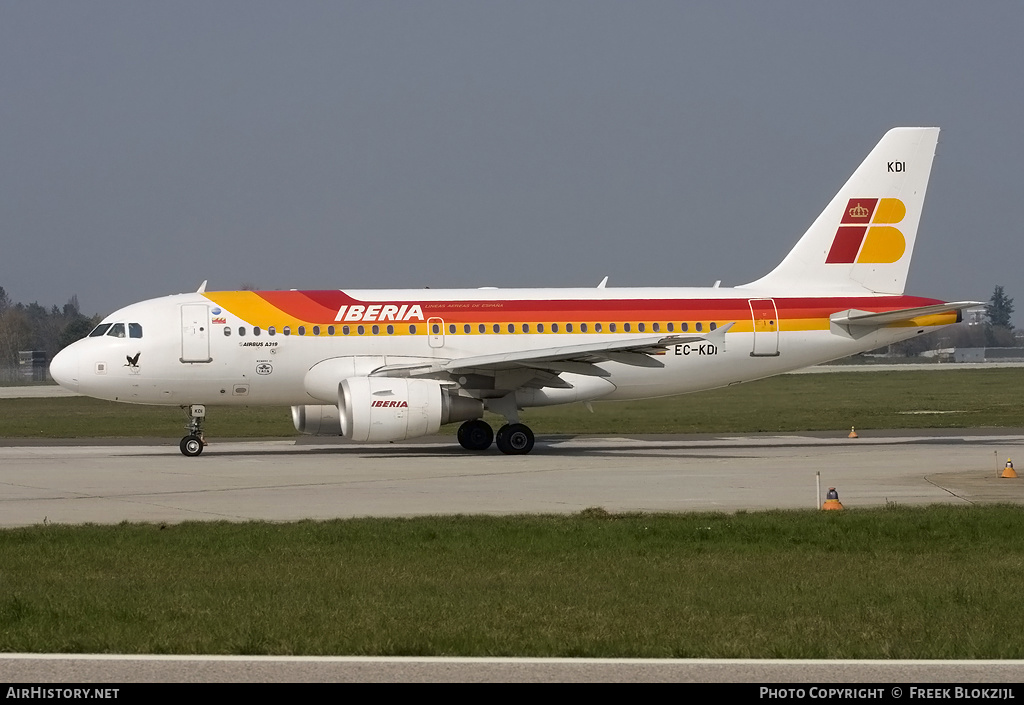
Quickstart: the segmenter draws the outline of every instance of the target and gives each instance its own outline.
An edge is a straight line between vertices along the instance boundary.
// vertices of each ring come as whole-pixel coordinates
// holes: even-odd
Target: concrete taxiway
[[[574,513],[595,506],[611,512],[675,512],[813,508],[820,505],[817,472],[822,493],[835,486],[845,507],[903,504],[1022,502],[1024,481],[998,477],[1008,456],[1024,458],[1024,435],[947,432],[911,435],[862,434],[858,439],[805,435],[703,437],[653,436],[634,438],[580,437],[541,438],[530,456],[505,456],[495,451],[468,454],[447,437],[373,446],[301,441],[213,442],[199,458],[183,458],[175,444],[9,445],[0,448],[0,526],[95,523],[328,519],[345,517],[456,514]]]

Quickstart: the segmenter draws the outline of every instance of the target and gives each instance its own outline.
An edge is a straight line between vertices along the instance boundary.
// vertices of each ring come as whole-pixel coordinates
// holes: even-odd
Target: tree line
[[[11,368],[19,366],[19,351],[45,351],[50,359],[62,348],[88,334],[100,320],[100,315],[87,316],[82,313],[76,296],[72,296],[61,308],[55,305],[48,308],[36,302],[25,304],[11,300],[4,288],[0,285],[0,367]]]

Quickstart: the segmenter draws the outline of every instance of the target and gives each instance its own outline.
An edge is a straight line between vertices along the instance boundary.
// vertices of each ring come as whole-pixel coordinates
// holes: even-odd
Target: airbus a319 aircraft
[[[442,424],[461,422],[457,440],[468,451],[485,451],[495,442],[504,454],[526,454],[534,447],[534,432],[519,420],[519,411],[529,407],[601,400],[623,400],[676,395],[758,379],[884,346],[960,321],[961,311],[977,302],[947,302],[903,295],[939,132],[938,128],[902,128],[889,130],[775,270],[755,282],[730,288],[593,288],[436,290],[204,291],[164,297],[126,306],[107,317],[85,338],[65,348],[51,361],[50,374],[62,387],[93,397],[131,403],[182,406],[191,418],[179,448],[185,456],[200,456],[206,444],[202,427],[208,405],[290,405],[296,430],[307,434],[340,435],[355,441],[380,442],[414,438],[437,432]],[[482,417],[486,409],[507,420],[495,433]]]

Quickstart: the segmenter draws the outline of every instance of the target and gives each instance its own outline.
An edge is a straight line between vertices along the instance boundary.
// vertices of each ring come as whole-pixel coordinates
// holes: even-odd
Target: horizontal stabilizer
[[[957,323],[963,319],[960,313],[963,309],[979,306],[981,302],[966,301],[962,302],[954,302],[882,312],[871,312],[852,309],[833,314],[830,318],[832,324],[842,327],[847,333],[858,337],[881,327],[896,324],[907,323],[921,317],[957,312]]]

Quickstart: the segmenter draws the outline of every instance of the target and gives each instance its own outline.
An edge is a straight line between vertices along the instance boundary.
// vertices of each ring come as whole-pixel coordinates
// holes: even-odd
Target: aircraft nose
[[[51,362],[49,369],[51,377],[61,386],[73,392],[79,392],[79,358],[78,351],[71,345],[58,352]]]

